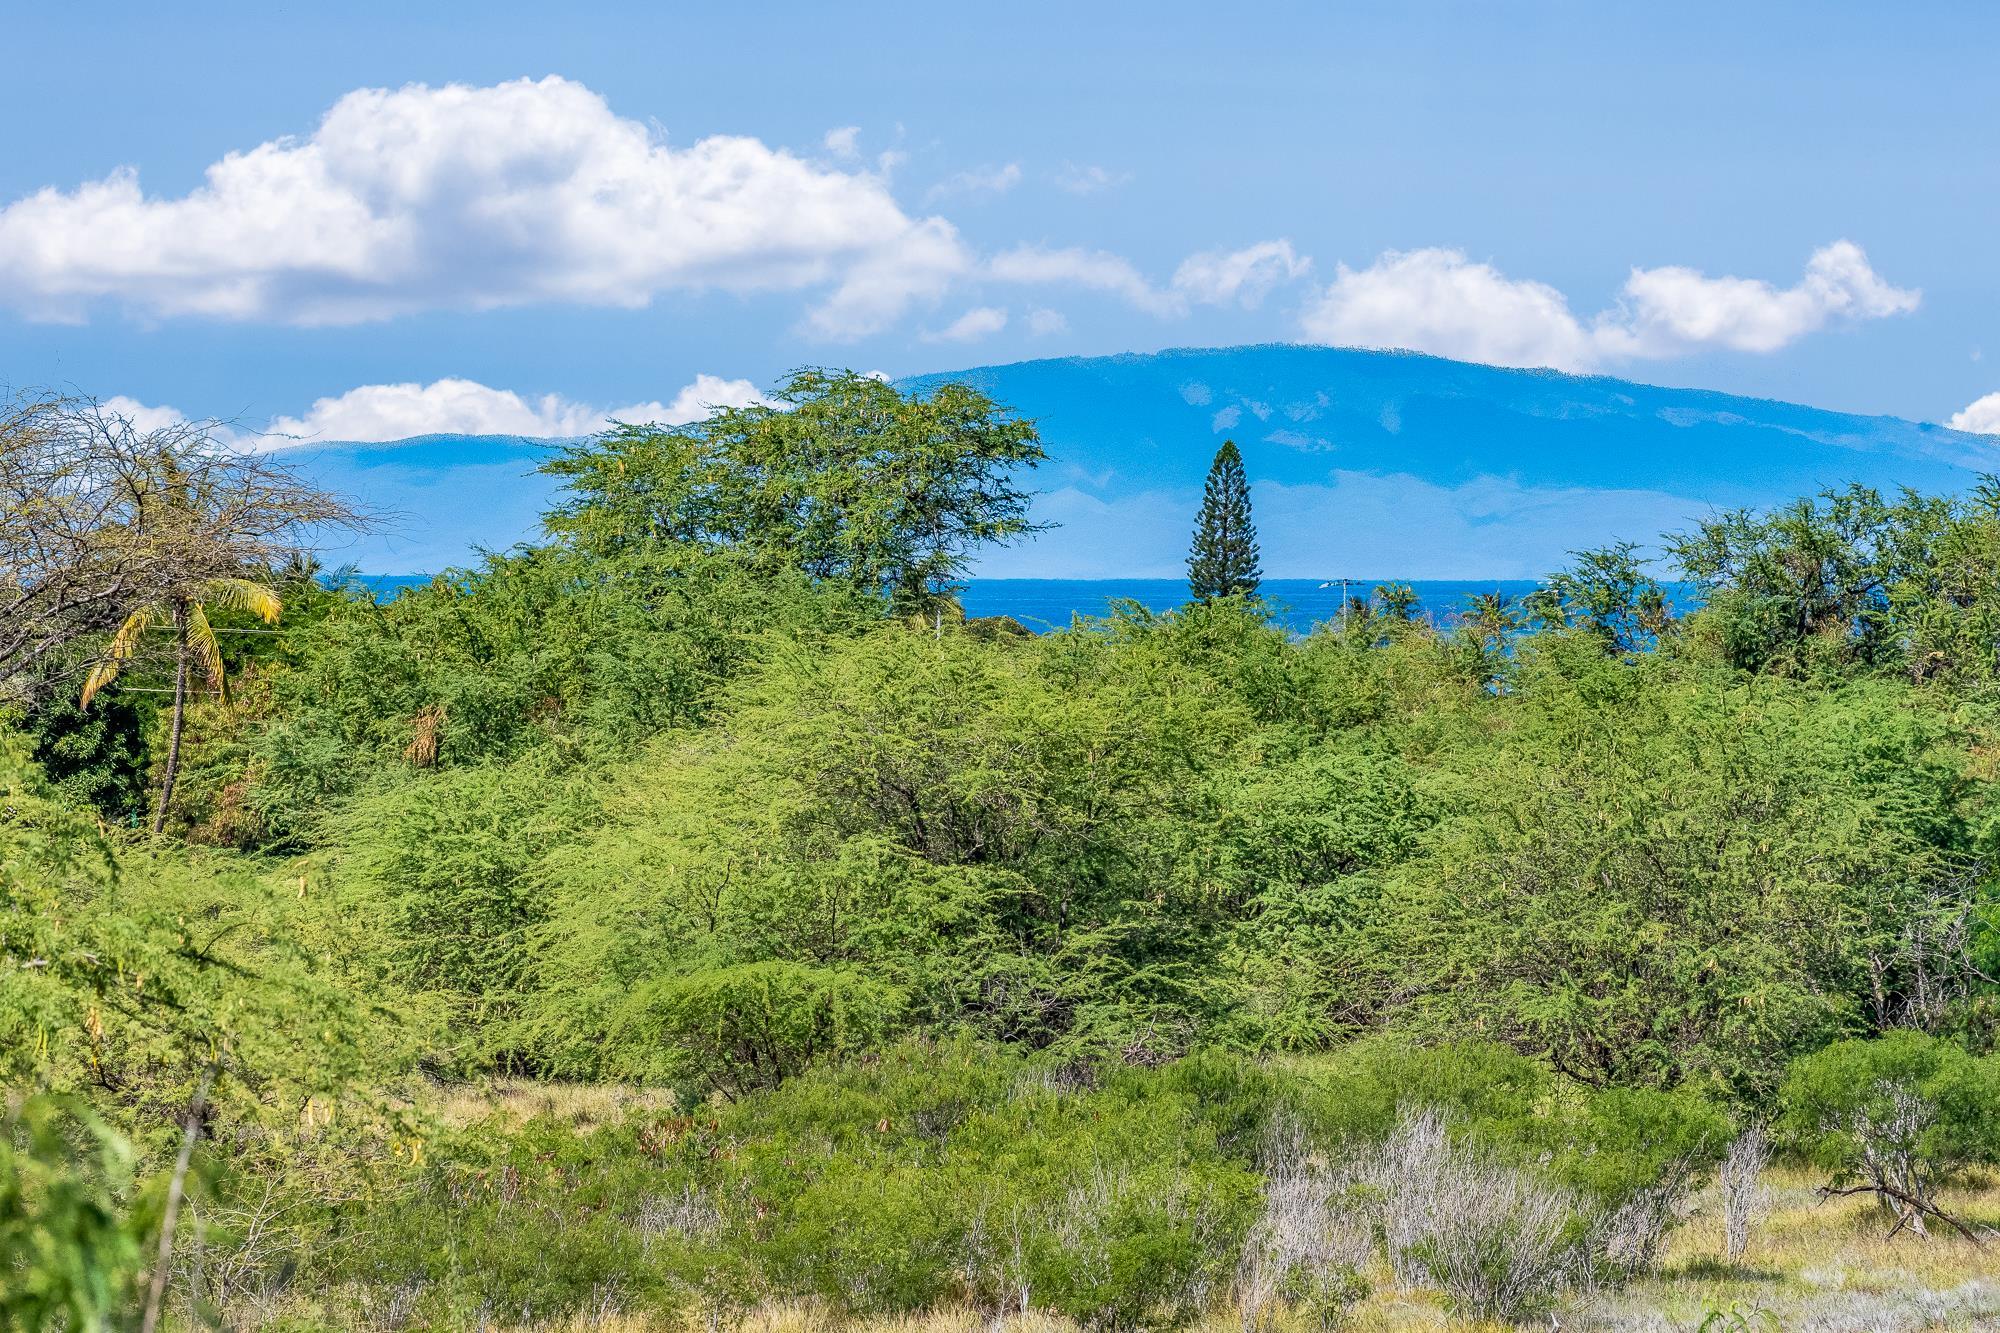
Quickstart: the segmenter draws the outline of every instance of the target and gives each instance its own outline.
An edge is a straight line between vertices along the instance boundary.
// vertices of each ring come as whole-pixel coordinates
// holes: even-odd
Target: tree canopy
[[[721,409],[687,426],[625,425],[563,451],[544,468],[567,483],[568,496],[548,519],[549,532],[602,555],[662,544],[739,554],[760,569],[787,569],[881,594],[899,611],[929,613],[964,573],[974,549],[1034,532],[1020,476],[1046,458],[1034,427],[966,384],[945,384],[926,394],[904,394],[878,377],[808,368],[791,374],[765,403]]]

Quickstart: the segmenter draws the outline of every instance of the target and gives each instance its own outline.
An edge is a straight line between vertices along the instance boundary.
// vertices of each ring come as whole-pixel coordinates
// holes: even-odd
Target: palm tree
[[[190,595],[149,603],[130,612],[113,636],[106,653],[84,683],[80,704],[87,708],[96,692],[115,681],[134,655],[143,635],[154,626],[167,625],[173,631],[175,672],[169,746],[163,782],[150,828],[153,833],[161,832],[176,781],[191,666],[200,666],[218,697],[224,696],[225,670],[219,644],[208,617],[207,607],[251,612],[268,624],[276,623],[282,610],[278,594],[257,582],[237,577],[218,577],[198,586]]]

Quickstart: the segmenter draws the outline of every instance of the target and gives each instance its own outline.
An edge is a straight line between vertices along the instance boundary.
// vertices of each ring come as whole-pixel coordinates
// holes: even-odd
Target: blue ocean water
[[[1187,582],[1173,579],[973,579],[965,587],[961,599],[968,617],[1010,616],[1037,633],[1067,627],[1075,617],[1104,617],[1116,602],[1131,600],[1158,614],[1188,602]],[[1260,588],[1278,623],[1303,634],[1316,625],[1338,620],[1345,596],[1370,596],[1377,585],[1402,581],[1384,577],[1337,580],[1269,579]],[[1518,600],[1540,586],[1531,580],[1408,580],[1418,599],[1418,616],[1448,626],[1477,594],[1495,593]],[[427,577],[410,575],[364,575],[355,580],[382,598],[393,597],[400,589],[425,584]]]
[[[1155,612],[1165,612],[1190,600],[1187,582],[1175,579],[1070,580],[1054,579],[976,579],[969,582],[960,598],[969,617],[1009,615],[1037,633],[1065,627],[1077,616],[1104,616],[1116,601],[1134,601]],[[1517,600],[1541,586],[1533,581],[1515,580],[1405,581],[1385,577],[1342,580],[1266,579],[1259,589],[1279,624],[1298,633],[1309,632],[1314,626],[1338,620],[1346,597],[1368,597],[1379,584],[1406,581],[1418,597],[1418,616],[1446,626],[1479,594],[1497,593]]]

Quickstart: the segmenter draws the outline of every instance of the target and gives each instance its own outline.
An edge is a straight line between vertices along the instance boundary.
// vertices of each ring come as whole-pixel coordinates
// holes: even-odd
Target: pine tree
[[[1225,441],[1216,455],[1208,475],[1187,566],[1192,597],[1200,603],[1231,595],[1254,595],[1260,583],[1259,555],[1247,481],[1239,451],[1232,441]]]

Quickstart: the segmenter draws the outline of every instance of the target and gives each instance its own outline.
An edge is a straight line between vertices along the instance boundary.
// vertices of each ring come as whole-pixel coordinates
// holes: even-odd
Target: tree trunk
[[[142,1333],[154,1333],[158,1328],[170,1277],[177,1225],[193,1150],[201,1130],[206,1101],[215,1073],[215,1066],[211,1064],[203,1072],[186,1116],[183,1140],[169,1184],[162,1221],[157,1260],[150,1284],[141,1326]]]
[[[187,613],[185,607],[176,607],[174,617],[176,665],[169,747],[163,783],[151,828],[153,834],[158,835],[162,830],[176,780],[183,727],[188,671]]]

